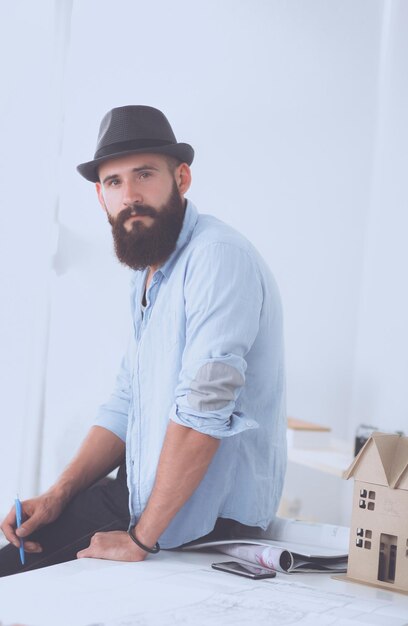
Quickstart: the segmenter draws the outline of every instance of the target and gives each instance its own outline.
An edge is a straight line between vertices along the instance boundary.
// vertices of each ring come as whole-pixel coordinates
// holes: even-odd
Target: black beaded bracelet
[[[161,549],[159,544],[157,541],[153,548],[150,548],[146,546],[138,540],[132,532],[132,530],[136,527],[134,526],[133,526],[129,528],[127,532],[130,537],[137,546],[146,552],[153,554],[157,554],[160,550]]]

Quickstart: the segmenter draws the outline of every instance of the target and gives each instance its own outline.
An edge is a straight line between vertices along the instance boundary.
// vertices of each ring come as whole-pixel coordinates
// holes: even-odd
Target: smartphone
[[[246,564],[235,561],[228,561],[226,562],[212,563],[212,568],[222,571],[231,573],[235,574],[256,580],[268,578],[273,578],[277,575],[275,571],[264,568],[254,565],[250,564]]]

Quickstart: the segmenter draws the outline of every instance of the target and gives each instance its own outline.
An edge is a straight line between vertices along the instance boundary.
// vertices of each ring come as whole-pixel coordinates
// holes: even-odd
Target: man
[[[186,197],[191,181],[192,146],[177,142],[168,120],[159,110],[144,106],[127,106],[114,109],[103,118],[94,159],[77,167],[80,174],[96,185],[97,195],[111,225],[118,260],[134,269],[131,290],[132,325],[130,342],[112,396],[100,409],[97,419],[74,460],[44,495],[22,502],[24,525],[17,530],[14,507],[1,526],[11,545],[0,551],[0,575],[5,575],[76,558],[88,557],[139,562],[162,548],[173,548],[204,536],[229,537],[266,528],[275,515],[281,493],[286,462],[282,320],[280,300],[276,285],[263,260],[244,237],[212,216],[201,215]],[[18,550],[20,538],[25,538],[26,565],[21,567]],[[120,465],[117,479],[100,484],[99,480]]]

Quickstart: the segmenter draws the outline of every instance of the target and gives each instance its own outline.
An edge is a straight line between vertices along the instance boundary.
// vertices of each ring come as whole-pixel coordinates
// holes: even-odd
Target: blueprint
[[[15,624],[26,626],[249,626],[254,624],[275,626],[296,624],[300,626],[408,626],[408,597],[332,580],[326,575],[320,574],[288,576],[280,573],[275,579],[255,581],[210,569],[211,561],[220,560],[219,555],[163,553],[156,559],[149,559],[143,563],[124,563],[86,559],[6,578],[0,579],[0,623],[4,626]]]
[[[408,614],[405,618],[389,606],[389,602],[376,601],[364,602],[352,596],[327,592],[322,592],[302,584],[293,584],[280,581],[263,581],[261,585],[238,580],[232,585],[218,591],[214,591],[204,599],[188,602],[188,594],[183,605],[175,609],[158,606],[146,613],[134,613],[118,619],[109,620],[86,626],[156,626],[160,625],[173,626],[218,626],[222,625],[229,626],[264,624],[269,626],[292,625],[297,624],[301,626],[355,626],[359,625],[370,626],[378,625],[397,626],[406,626],[408,622]],[[192,579],[180,579],[180,583],[187,590]],[[204,575],[201,583],[209,582]]]

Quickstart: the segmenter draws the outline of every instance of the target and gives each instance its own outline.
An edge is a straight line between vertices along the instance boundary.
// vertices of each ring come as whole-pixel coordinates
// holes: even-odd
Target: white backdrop
[[[407,28],[408,22],[408,2],[388,2],[384,15],[381,53],[378,84],[378,109],[369,214],[365,230],[365,248],[363,280],[361,284],[359,320],[355,362],[352,409],[349,426],[349,433],[361,419],[387,429],[402,430],[408,435],[408,331],[407,327],[408,313],[407,281],[408,255],[407,237],[408,231],[408,48]]]
[[[279,282],[284,303],[288,382],[288,413],[328,424],[338,436],[353,436],[356,424],[365,419],[378,426],[404,429],[406,412],[407,336],[404,327],[407,303],[403,280],[408,254],[402,238],[406,228],[406,110],[407,9],[403,1],[347,0],[232,0],[200,2],[153,0],[147,4],[128,0],[74,0],[69,39],[66,43],[67,66],[63,104],[64,115],[62,153],[59,181],[59,244],[52,271],[49,335],[46,364],[44,410],[32,416],[34,423],[41,421],[41,443],[38,474],[31,459],[25,463],[26,474],[9,470],[21,465],[23,410],[11,402],[2,418],[7,441],[0,467],[10,478],[9,487],[1,492],[0,511],[8,508],[12,488],[18,487],[25,498],[33,485],[27,479],[27,470],[34,470],[35,489],[45,488],[67,461],[92,422],[97,405],[108,397],[126,337],[128,320],[127,273],[114,259],[109,229],[91,186],[75,172],[75,165],[92,157],[100,118],[111,107],[134,103],[155,105],[167,114],[179,140],[191,143],[196,149],[190,197],[202,212],[210,212],[236,226],[261,250]],[[31,380],[16,356],[22,348],[14,335],[5,332],[2,354],[8,354],[7,374],[25,390]],[[32,320],[19,320],[25,302],[17,292],[15,328],[17,336]],[[13,271],[5,292],[16,294]],[[43,217],[38,193],[29,198]],[[23,82],[27,68],[20,63],[17,76]],[[37,242],[39,223],[30,228]],[[32,269],[32,253],[23,260]],[[43,92],[40,86],[36,93],[40,103]],[[378,293],[378,275],[384,288]]]
[[[0,151],[1,208],[0,217],[0,393],[1,401],[0,432],[0,513],[7,511],[18,489],[25,496],[37,490],[42,456],[42,443],[47,434],[44,430],[44,391],[49,332],[51,261],[56,245],[58,201],[58,155],[61,149],[62,117],[62,90],[69,2],[55,3],[51,0],[32,3],[27,0],[17,0],[13,3],[1,2],[2,17],[0,42],[1,76],[0,121],[1,144]]]

